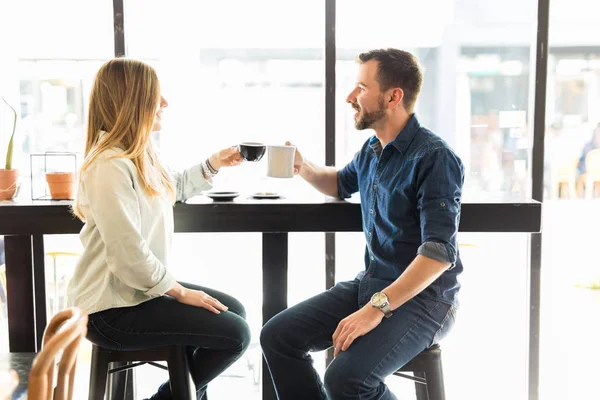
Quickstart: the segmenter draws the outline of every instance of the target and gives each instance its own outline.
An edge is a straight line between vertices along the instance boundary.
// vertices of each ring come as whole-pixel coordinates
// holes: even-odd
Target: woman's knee
[[[217,300],[221,301],[224,305],[228,307],[229,311],[233,312],[244,319],[246,319],[246,310],[243,304],[236,298],[228,294],[222,293],[221,296],[216,295]]]
[[[241,353],[245,352],[249,346],[251,341],[251,333],[250,328],[247,322],[242,318],[236,318],[236,321],[233,333],[233,339],[237,342],[236,351],[239,351]]]
[[[230,304],[226,304],[230,310],[244,319],[246,319],[246,310],[243,304],[237,299],[233,297],[231,297]]]

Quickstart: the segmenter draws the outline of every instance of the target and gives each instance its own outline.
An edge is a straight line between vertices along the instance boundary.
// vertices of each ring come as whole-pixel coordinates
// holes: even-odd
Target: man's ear
[[[392,89],[389,96],[388,101],[390,108],[394,108],[399,104],[402,102],[404,95],[404,91],[400,88],[395,88],[393,89]]]

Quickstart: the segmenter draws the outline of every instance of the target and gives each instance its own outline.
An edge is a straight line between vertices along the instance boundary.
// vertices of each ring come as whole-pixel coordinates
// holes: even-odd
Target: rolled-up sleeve
[[[448,263],[453,267],[457,259],[457,236],[460,218],[462,194],[462,188],[464,180],[464,168],[459,158],[449,148],[440,148],[432,151],[424,156],[420,162],[417,171],[417,205],[420,216],[421,238],[421,245],[418,250],[418,254],[443,262]]]
[[[356,193],[359,189],[357,170],[356,164],[359,153],[357,153],[353,159],[343,168],[337,172],[338,193],[339,199],[345,199],[351,197],[352,194]]]
[[[86,170],[82,179],[83,190],[93,219],[106,248],[106,261],[109,269],[118,279],[128,286],[141,291],[150,297],[160,296],[173,287],[176,282],[163,264],[155,257],[141,233],[142,223],[138,196],[134,188],[134,181],[126,160],[122,158],[112,158],[97,161]]]
[[[180,172],[171,170],[167,168],[169,174],[176,184],[176,201],[183,201],[199,194],[203,191],[211,189],[213,187],[211,179],[207,179],[204,175],[202,165],[199,164]]]

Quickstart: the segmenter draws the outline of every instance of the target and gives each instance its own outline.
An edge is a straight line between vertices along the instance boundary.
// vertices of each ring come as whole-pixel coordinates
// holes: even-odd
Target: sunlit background
[[[244,141],[260,141],[274,145],[290,140],[311,160],[324,164],[325,154],[324,58],[325,0],[283,1],[172,1],[125,0],[126,54],[156,66],[168,105],[163,130],[155,138],[165,162],[178,169],[195,164],[219,149]],[[398,47],[417,54],[425,70],[425,82],[416,110],[421,122],[448,141],[466,163],[465,199],[516,199],[530,196],[535,46],[537,0],[485,0],[357,1],[337,1],[336,42],[336,165],[343,166],[372,132],[356,132],[345,97],[354,85],[357,54],[371,48]],[[600,216],[599,192],[583,182],[597,171],[584,168],[593,130],[600,121],[600,7],[595,0],[552,0],[548,74],[547,87],[543,235],[541,357],[541,399],[596,399],[599,350],[593,341],[600,326],[600,291],[585,287],[600,288],[600,263],[596,249]],[[84,0],[21,0],[0,2],[0,93],[19,109],[15,167],[29,172],[31,155],[53,151],[82,152],[89,92],[96,69],[114,54],[112,2]],[[447,398],[453,400],[485,400],[527,399],[528,309],[528,237],[524,234],[460,234],[465,271],[457,326],[443,343]],[[176,234],[172,270],[178,279],[218,288],[236,296],[246,305],[254,341],[246,355],[208,387],[211,398],[260,399],[262,366],[258,339],[261,323],[261,234],[234,234]],[[320,233],[289,234],[290,305],[325,289],[324,235]],[[45,236],[49,316],[65,306],[65,290],[80,247],[77,236]],[[215,186],[249,194],[258,187],[269,187],[289,196],[311,189],[298,178],[285,182],[266,179],[264,161],[220,172]],[[361,233],[336,234],[337,280],[350,279],[361,269],[364,241]],[[144,367],[137,372],[139,398],[150,395],[167,373]],[[89,369],[89,346],[83,346],[76,390],[86,392]],[[0,109],[0,155],[5,153],[10,119],[6,109]],[[412,398],[412,384],[395,377],[388,382],[400,398]],[[0,351],[8,351],[5,304],[0,319]],[[320,372],[325,367],[324,353],[314,355]],[[29,196],[30,183],[24,182],[21,195]]]

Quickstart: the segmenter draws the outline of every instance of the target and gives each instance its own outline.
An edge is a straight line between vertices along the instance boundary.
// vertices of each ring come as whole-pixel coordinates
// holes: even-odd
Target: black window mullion
[[[336,77],[335,73],[336,59],[336,39],[335,35],[336,17],[336,0],[325,0],[325,110],[325,164],[328,166],[335,166],[336,146],[335,113]],[[336,268],[335,257],[335,232],[325,232],[325,271],[326,289],[331,288],[335,283]],[[331,349],[327,352],[326,361],[327,366],[333,359],[333,352]]]
[[[534,98],[533,139],[531,164],[532,172],[532,199],[543,202],[545,117],[546,107],[547,75],[549,45],[549,20],[550,0],[538,0],[535,77]],[[529,400],[539,400],[540,334],[541,282],[542,244],[542,232],[530,234],[529,285],[529,341],[528,378]]]
[[[121,57],[126,55],[125,46],[124,21],[124,0],[113,0],[113,14],[114,42],[114,53],[115,57]]]

